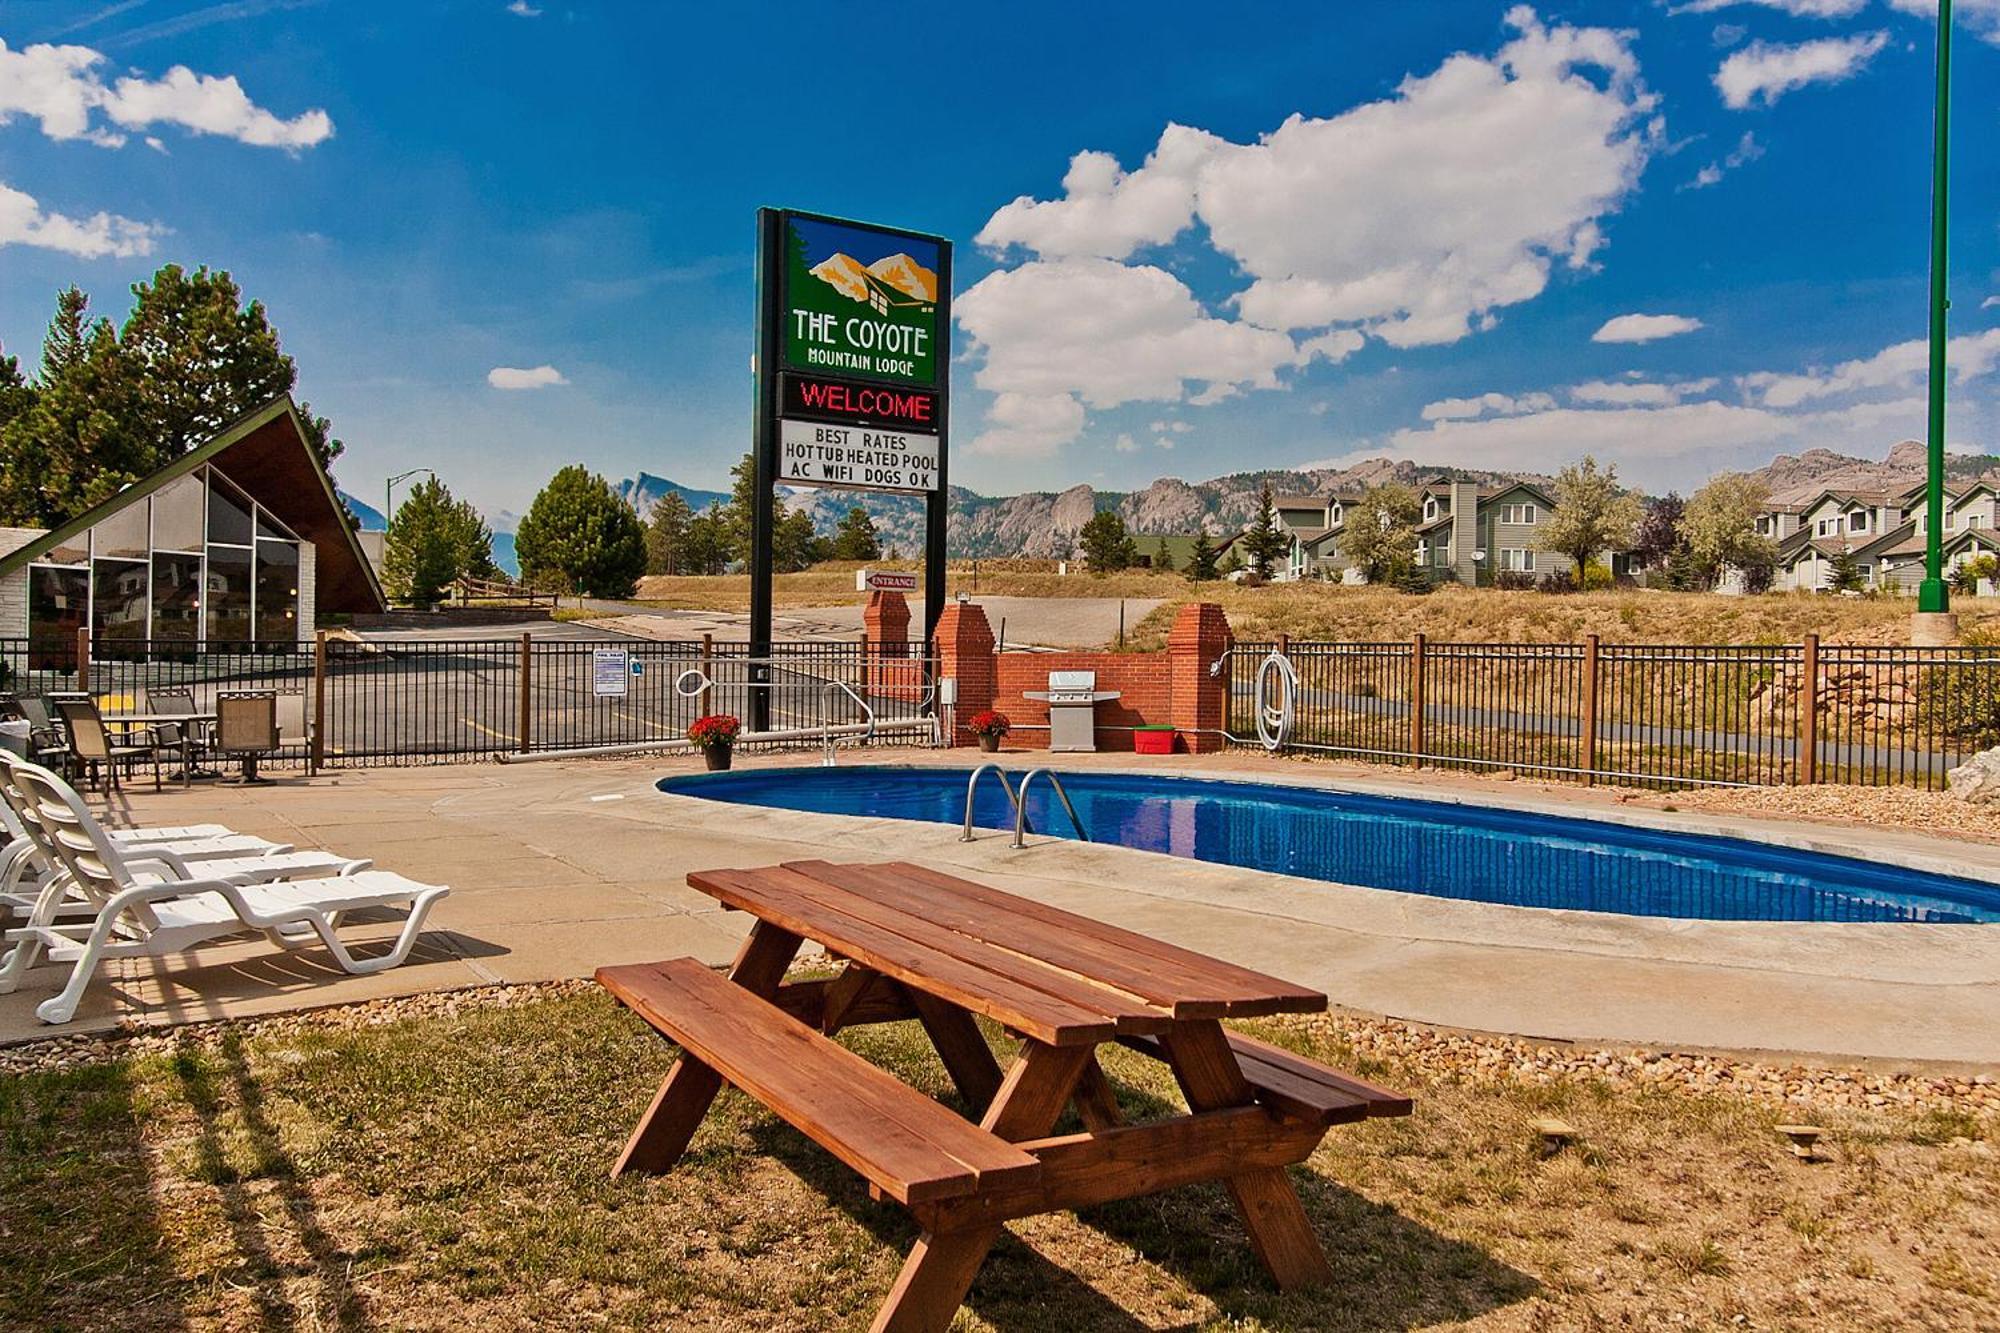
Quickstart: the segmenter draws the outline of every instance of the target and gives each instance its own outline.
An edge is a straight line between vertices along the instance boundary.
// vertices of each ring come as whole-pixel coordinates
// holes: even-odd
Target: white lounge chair
[[[210,874],[265,879],[334,874],[369,868],[370,862],[319,852],[296,852],[292,845],[234,833],[218,823],[102,831],[112,844],[129,853],[156,847],[183,862],[204,862]],[[15,769],[25,767],[39,771],[47,781],[69,786],[54,773],[0,751],[0,830],[8,838],[0,854],[0,907],[19,915],[30,911],[58,867],[28,833],[25,824],[34,818],[33,803],[12,780]],[[63,904],[60,915],[95,914],[88,901]]]
[[[183,861],[162,847],[127,852],[111,842],[72,787],[43,770],[16,765],[11,777],[33,804],[33,821],[23,821],[30,838],[67,872],[43,892],[26,926],[6,933],[17,946],[0,968],[0,993],[13,989],[39,956],[75,965],[61,993],[37,1007],[37,1016],[49,1024],[69,1021],[99,961],[107,957],[168,955],[206,941],[257,932],[279,947],[292,950],[316,935],[346,972],[364,975],[403,963],[431,908],[450,889],[416,882],[392,872],[362,869],[330,877],[256,883],[212,870],[226,864]],[[392,948],[377,957],[357,958],[335,933],[345,915],[360,909],[402,907],[409,913]],[[80,893],[97,908],[90,921],[62,922],[54,911],[67,893]]]

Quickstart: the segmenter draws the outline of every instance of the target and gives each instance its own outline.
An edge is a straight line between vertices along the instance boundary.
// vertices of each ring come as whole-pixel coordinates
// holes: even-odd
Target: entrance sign
[[[912,592],[916,590],[918,581],[916,575],[908,572],[867,570],[864,574],[864,582],[863,591],[883,591]]]
[[[784,419],[781,423],[781,452],[778,475],[780,481],[813,486],[920,493],[935,489],[938,472],[938,436],[906,434],[895,432]]]
[[[628,673],[632,665],[628,651],[623,649],[594,649],[592,655],[592,673],[593,695],[598,698],[626,698]]]
[[[774,486],[780,484],[918,494],[926,497],[924,638],[927,642],[944,610],[952,243],[933,235],[784,209],[761,209],[759,213],[758,322],[755,435],[756,484],[752,507],[749,724],[752,730],[768,729],[770,674],[773,576]]]

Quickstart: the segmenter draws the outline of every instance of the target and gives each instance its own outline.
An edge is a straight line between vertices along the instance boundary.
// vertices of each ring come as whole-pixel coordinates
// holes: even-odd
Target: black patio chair
[[[161,789],[160,748],[148,732],[144,741],[113,739],[95,703],[87,699],[62,699],[56,706],[67,732],[71,757],[88,782],[90,775],[98,775],[99,790],[120,790],[119,767],[121,763],[131,767],[144,758],[152,763],[156,791]]]

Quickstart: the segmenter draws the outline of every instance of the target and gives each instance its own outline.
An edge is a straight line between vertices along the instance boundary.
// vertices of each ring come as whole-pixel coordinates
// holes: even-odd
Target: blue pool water
[[[1080,772],[1061,775],[1090,840],[1253,869],[1449,898],[1522,906],[1717,920],[1976,923],[2000,922],[2000,886],[1736,839],[1646,830],[1611,823],[1445,803],[1246,782]],[[733,803],[826,813],[960,824],[968,770],[869,766],[732,772],[667,778],[657,784],[665,792]],[[974,821],[984,828],[1012,830],[1012,807],[991,776],[982,780]],[[1069,837],[1069,825],[1049,788],[1038,782],[1028,799],[1031,828]]]

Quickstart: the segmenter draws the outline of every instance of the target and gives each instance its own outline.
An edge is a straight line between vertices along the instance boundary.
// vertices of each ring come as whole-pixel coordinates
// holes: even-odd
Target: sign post
[[[768,207],[759,211],[758,327],[755,433],[756,494],[752,511],[750,729],[768,729],[772,643],[774,488],[778,483],[922,495],[926,500],[924,639],[928,641],[944,608],[946,546],[951,243],[937,236]]]

